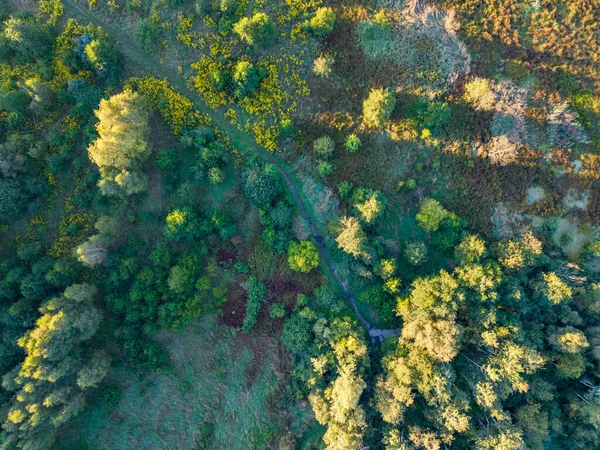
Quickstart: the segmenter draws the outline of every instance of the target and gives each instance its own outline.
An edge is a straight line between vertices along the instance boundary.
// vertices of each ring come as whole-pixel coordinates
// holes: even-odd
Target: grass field
[[[300,435],[304,433],[304,424],[297,423],[290,414],[305,414],[301,405],[294,406],[295,400],[285,389],[288,358],[281,350],[274,338],[259,335],[247,336],[228,328],[218,326],[213,319],[204,319],[180,333],[161,333],[157,338],[167,346],[173,365],[173,372],[169,374],[154,374],[141,378],[124,370],[115,371],[109,384],[119,384],[122,391],[120,399],[114,402],[99,401],[89,406],[58,442],[56,448],[61,450],[82,449],[223,449],[232,450],[274,448],[279,440],[290,428]]]

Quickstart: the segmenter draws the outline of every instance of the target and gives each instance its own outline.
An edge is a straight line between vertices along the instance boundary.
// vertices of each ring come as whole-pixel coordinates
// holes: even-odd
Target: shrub
[[[396,42],[392,30],[389,26],[376,23],[372,21],[365,21],[358,24],[357,31],[359,42],[366,56],[371,59],[388,59],[396,50]]]
[[[319,76],[327,79],[332,72],[332,68],[334,61],[333,57],[326,55],[321,54],[314,60],[313,67],[313,73]]]
[[[245,171],[244,176],[243,188],[244,192],[257,206],[262,207],[270,204],[277,196],[281,192],[281,187],[272,167],[267,165],[255,165]]]
[[[320,176],[323,177],[330,175],[333,170],[333,169],[332,165],[328,162],[324,161],[317,165],[317,171]]]
[[[324,136],[314,141],[313,145],[313,149],[315,154],[318,158],[327,160],[332,156],[335,148],[335,144],[332,138],[328,136]]]
[[[225,174],[224,174],[223,170],[217,167],[213,167],[209,169],[208,174],[208,179],[210,183],[211,184],[215,185],[224,182],[225,178]]]
[[[341,198],[346,198],[351,194],[353,187],[353,183],[349,181],[341,181],[337,186],[338,192]]]
[[[312,31],[315,35],[319,37],[323,37],[330,33],[333,29],[335,24],[336,19],[336,15],[331,8],[327,7],[321,7],[316,10],[315,15],[311,18],[310,23],[310,27]]]
[[[548,118],[548,123],[547,132],[552,144],[569,149],[576,143],[582,143],[587,141],[587,137],[583,126],[577,122],[577,116],[569,110],[565,102],[554,107]]]
[[[233,79],[237,87],[235,93],[236,98],[240,99],[256,91],[260,82],[260,77],[258,72],[254,66],[248,61],[239,61],[234,68],[233,75]]]
[[[271,306],[269,314],[272,319],[279,319],[284,317],[286,312],[285,305],[284,305],[280,303],[276,303]]]
[[[168,237],[175,240],[179,240],[183,239],[192,240],[197,236],[198,230],[198,219],[194,212],[189,208],[184,208],[182,209],[177,209],[173,211],[166,217],[165,234]]]
[[[271,223],[275,228],[282,229],[288,229],[292,226],[293,218],[293,210],[286,201],[280,201],[271,209],[270,214]]]
[[[382,89],[372,89],[367,99],[363,103],[363,119],[366,125],[370,127],[382,127],[390,117],[396,105],[396,99],[390,91]]]
[[[288,249],[288,262],[292,270],[307,273],[319,266],[319,254],[315,245],[309,241],[304,241],[300,242],[290,242]]]
[[[349,152],[354,153],[359,150],[361,145],[361,141],[359,137],[355,134],[354,133],[349,135],[346,139],[345,143],[345,147]]]
[[[479,109],[487,111],[493,109],[495,97],[491,89],[489,80],[483,78],[477,77],[465,84],[464,99],[476,109]]]
[[[507,136],[502,135],[500,136],[494,136],[487,145],[487,156],[491,163],[502,166],[517,162],[518,148],[517,144],[511,142]]]
[[[246,309],[246,314],[244,318],[242,328],[244,332],[250,331],[255,325],[262,306],[262,304],[267,292],[266,286],[260,282],[253,276],[251,276],[248,281],[248,299]]]
[[[297,313],[295,313],[286,320],[281,335],[281,341],[286,348],[293,353],[298,354],[306,353],[310,354],[310,347],[309,347],[313,340],[312,324],[308,320]]]
[[[156,42],[158,35],[159,30],[157,26],[149,19],[143,19],[138,21],[134,34],[135,38],[145,47],[152,47]]]

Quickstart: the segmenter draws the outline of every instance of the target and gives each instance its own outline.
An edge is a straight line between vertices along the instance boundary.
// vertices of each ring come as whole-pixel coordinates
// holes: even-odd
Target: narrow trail
[[[360,323],[367,330],[373,344],[387,337],[399,334],[400,330],[396,329],[385,330],[373,328],[358,310],[355,297],[341,278],[337,269],[331,261],[322,235],[315,224],[309,209],[305,207],[304,203],[292,179],[293,177],[286,168],[287,164],[274,154],[257,144],[252,137],[240,130],[225,119],[223,115],[224,108],[211,109],[197,93],[189,87],[182,76],[159,62],[153,57],[137,46],[130,37],[124,35],[112,25],[107,23],[87,9],[83,8],[71,0],[62,0],[65,9],[71,17],[87,21],[99,26],[115,40],[123,54],[136,62],[143,71],[143,75],[152,74],[167,79],[176,89],[191,100],[199,111],[207,115],[215,125],[228,135],[234,145],[244,148],[259,155],[273,165],[278,171],[291,193],[300,213],[309,225],[312,236],[318,246],[322,261],[330,270],[334,279],[340,286],[344,292],[348,301]]]

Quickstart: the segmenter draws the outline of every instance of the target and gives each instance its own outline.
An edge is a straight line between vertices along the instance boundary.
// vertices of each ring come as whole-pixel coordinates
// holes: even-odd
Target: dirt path
[[[66,11],[76,19],[88,21],[102,27],[104,31],[112,36],[125,56],[135,61],[145,74],[152,74],[166,79],[179,91],[193,102],[198,110],[210,117],[214,124],[228,135],[235,146],[256,153],[276,167],[291,193],[300,213],[310,227],[311,233],[319,249],[323,263],[328,267],[334,279],[340,286],[346,295],[348,301],[360,323],[367,331],[373,343],[380,341],[385,337],[398,334],[400,330],[386,330],[374,329],[361,314],[357,307],[355,297],[341,278],[337,269],[330,259],[323,237],[324,233],[318,229],[323,228],[314,222],[310,207],[306,207],[296,187],[297,183],[293,174],[289,173],[289,165],[271,152],[257,144],[252,137],[241,131],[224,118],[225,108],[211,109],[197,93],[189,87],[180,74],[159,63],[153,56],[145,52],[134,43],[130,37],[122,35],[120,31],[97,16],[91,11],[80,6],[71,0],[62,0]]]

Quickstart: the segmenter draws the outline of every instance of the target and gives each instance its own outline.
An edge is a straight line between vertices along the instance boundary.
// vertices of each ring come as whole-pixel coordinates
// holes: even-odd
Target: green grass
[[[119,402],[112,405],[100,400],[85,410],[58,441],[57,450],[75,449],[191,449],[200,448],[238,450],[253,448],[268,448],[286,432],[287,412],[279,408],[285,396],[283,392],[286,356],[278,352],[276,340],[265,336],[246,336],[231,330],[216,326],[213,320],[205,319],[191,326],[180,334],[162,332],[158,339],[166,344],[174,366],[173,374],[153,374],[140,379],[125,370],[117,370],[110,382],[121,384],[122,394]],[[199,445],[203,439],[205,447]]]

